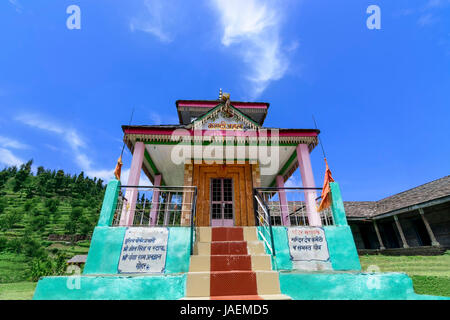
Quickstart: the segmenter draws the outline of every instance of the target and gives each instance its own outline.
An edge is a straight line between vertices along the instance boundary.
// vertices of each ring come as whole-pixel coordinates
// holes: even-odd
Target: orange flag
[[[121,168],[123,163],[122,162],[122,158],[121,155],[118,159],[114,172],[114,174],[117,180],[120,180],[121,172]]]
[[[322,198],[318,211],[321,211],[331,206],[331,197],[330,182],[334,182],[331,172],[328,166],[328,164],[326,158],[324,158],[326,166],[326,170],[324,180],[321,197]]]

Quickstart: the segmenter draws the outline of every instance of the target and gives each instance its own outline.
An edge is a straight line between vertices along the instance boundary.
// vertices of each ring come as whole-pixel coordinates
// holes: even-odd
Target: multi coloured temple
[[[176,100],[179,124],[173,125],[123,126],[124,140],[133,156],[127,184],[123,186],[118,179],[108,183],[98,223],[93,234],[91,245],[83,272],[72,276],[41,278],[33,299],[405,299],[416,298],[410,277],[400,273],[362,273],[353,237],[347,222],[338,182],[330,182],[331,204],[318,212],[322,189],[316,187],[309,155],[318,144],[319,130],[271,128],[263,127],[270,103],[230,101],[229,95],[221,94],[218,100]],[[300,171],[302,186],[286,187],[285,183],[296,170]],[[143,172],[151,182],[151,186],[142,185],[140,178]]]

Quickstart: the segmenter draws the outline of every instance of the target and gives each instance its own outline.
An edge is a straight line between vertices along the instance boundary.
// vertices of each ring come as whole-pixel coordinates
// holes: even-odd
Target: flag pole
[[[130,126],[133,118],[135,108],[133,107],[130,119],[128,125],[129,126]],[[123,144],[120,157],[124,156],[123,155],[124,150],[125,146],[125,142],[123,140]]]
[[[117,161],[116,167],[114,171],[114,174],[117,180],[120,180],[122,163],[122,158],[125,146],[125,141],[123,141],[123,144],[120,156]],[[128,126],[130,127],[134,112],[134,107],[133,107],[131,115]]]
[[[318,136],[317,137],[322,150],[324,159],[326,159],[326,156],[324,148],[322,143],[322,139],[321,139],[318,134]],[[318,129],[317,124],[315,118],[313,114],[312,116],[314,122],[315,128],[317,131]]]

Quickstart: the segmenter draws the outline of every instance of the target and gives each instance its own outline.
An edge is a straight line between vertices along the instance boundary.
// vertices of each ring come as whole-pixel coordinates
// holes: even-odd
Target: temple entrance
[[[233,179],[227,178],[212,178],[210,183],[211,189],[211,200],[210,204],[211,212],[211,226],[234,226],[234,217],[233,210],[234,212],[233,193]]]
[[[252,191],[252,173],[250,164],[225,164],[221,165],[217,164],[194,164],[192,176],[192,184],[198,188],[196,212],[196,226],[255,226],[254,217]]]

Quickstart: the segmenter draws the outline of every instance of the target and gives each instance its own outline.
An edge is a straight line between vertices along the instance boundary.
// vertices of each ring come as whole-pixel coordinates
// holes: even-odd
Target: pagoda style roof
[[[212,109],[218,106],[222,102],[219,100],[177,100],[176,105],[180,124],[187,124],[191,123],[193,119],[200,117]],[[237,109],[243,114],[255,122],[262,126],[266,117],[268,108],[269,108],[270,104],[265,102],[252,102],[230,101],[232,106]]]

